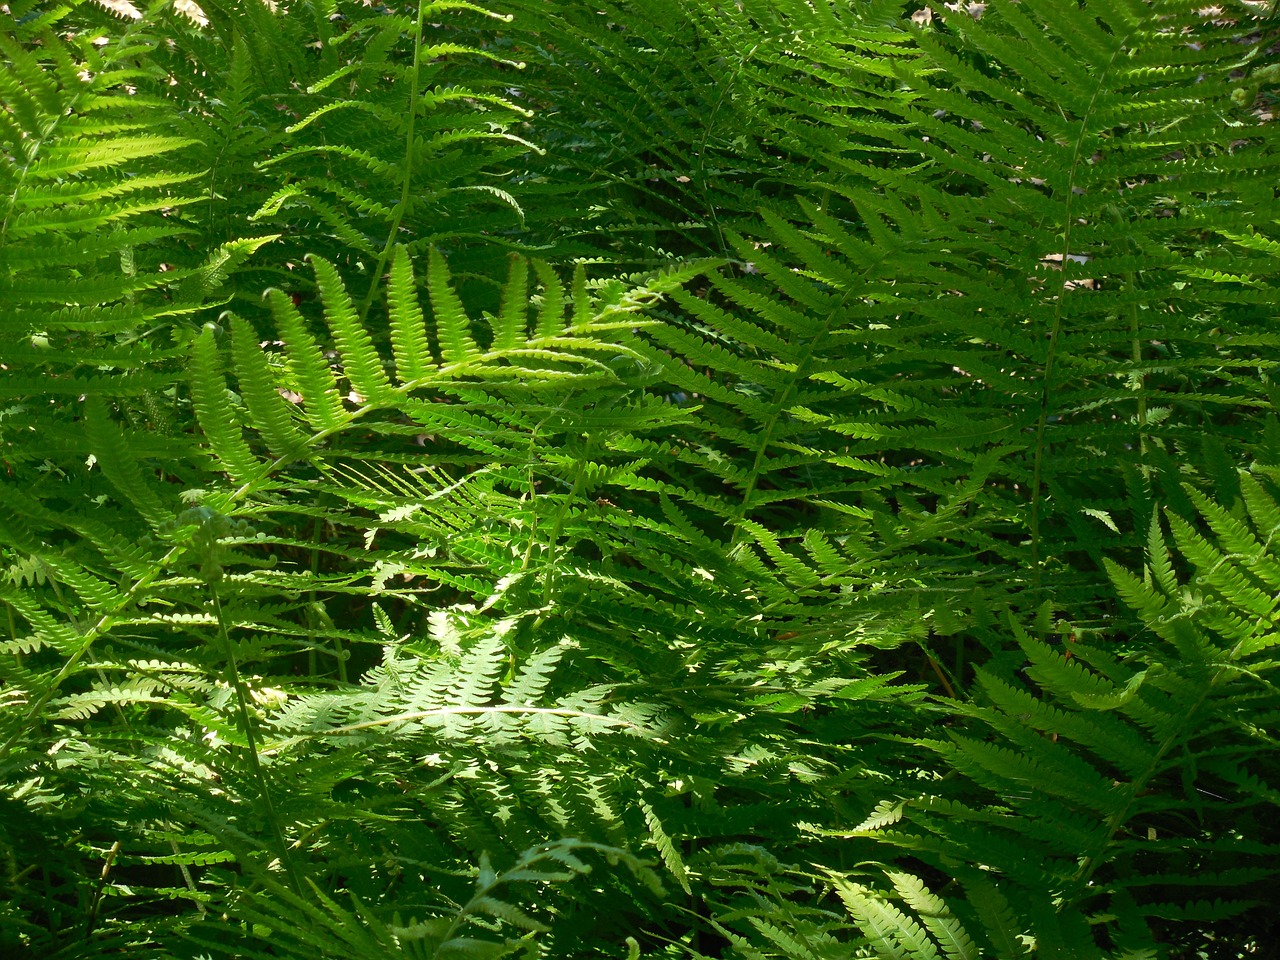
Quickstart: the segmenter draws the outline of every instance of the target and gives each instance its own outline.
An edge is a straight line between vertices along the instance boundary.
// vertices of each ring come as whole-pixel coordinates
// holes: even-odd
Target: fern
[[[633,291],[607,286],[593,299],[579,276],[572,296],[543,268],[543,308],[530,318],[522,264],[511,271],[487,349],[481,345],[439,258],[430,269],[432,332],[414,298],[391,298],[391,357],[416,356],[408,382],[352,324],[351,303],[333,276],[319,283],[341,366],[330,369],[287,298],[271,295],[284,337],[282,369],[298,372],[284,387],[295,396],[293,430],[314,430],[313,438],[285,457],[244,459],[258,428],[253,405],[200,399],[233,396],[212,358],[195,364],[197,413],[212,419],[206,432],[212,453],[240,487],[222,503],[258,517],[293,511],[295,481],[320,490],[355,509],[347,523],[365,530],[366,566],[382,591],[392,575],[458,595],[454,614],[431,613],[433,643],[406,662],[390,647],[359,689],[304,696],[279,717],[275,750],[288,751],[318,737],[378,743],[434,737],[440,763],[463,763],[468,777],[489,778],[460,745],[482,741],[507,779],[499,794],[466,802],[506,811],[505,845],[542,827],[614,837],[625,822],[616,798],[637,788],[621,778],[646,775],[563,757],[557,770],[508,768],[500,753],[526,739],[580,751],[612,732],[663,738],[662,713],[686,714],[713,727],[736,711],[734,690],[741,688],[779,720],[813,698],[847,688],[847,696],[894,700],[902,693],[813,678],[760,680],[739,652],[728,660],[689,664],[662,635],[682,636],[692,602],[718,614],[704,625],[708,653],[732,649],[727,638],[760,634],[747,605],[732,595],[746,586],[716,554],[716,544],[699,533],[646,478],[650,458],[633,455],[689,413],[651,395],[642,384],[648,364],[634,346],[635,312],[683,279],[669,274]],[[778,792],[815,762],[769,747],[767,739],[716,744],[745,775],[770,778]],[[444,794],[436,808],[455,837],[478,853],[499,841]],[[561,688],[551,668],[566,654],[594,661],[596,683],[588,689]],[[660,855],[682,886],[688,887],[670,834],[655,832],[668,814],[642,803]],[[251,381],[271,365],[236,348],[232,352],[241,394],[267,393]],[[395,446],[414,434],[430,434],[435,464],[419,468]],[[656,681],[663,695],[651,706],[620,700],[630,686],[652,689]],[[284,428],[274,406],[259,426],[267,447]],[[376,457],[366,438],[350,449],[343,438],[357,429],[382,437]],[[557,329],[546,303],[573,304]],[[576,638],[558,651],[543,639],[547,632]],[[207,329],[196,349],[211,358],[217,345]],[[397,284],[408,289],[408,261],[396,260]],[[688,596],[690,575],[707,584],[700,599]],[[424,673],[412,664],[436,660],[435,648],[447,656]],[[430,342],[439,343],[440,361],[421,353]],[[448,403],[418,401],[426,391],[438,392]]]
[[[1274,706],[1266,681],[1274,622],[1277,433],[1267,317],[1275,295],[1274,17],[1255,5],[1212,14],[1182,2],[920,4],[675,0],[574,5],[221,0],[152,5],[16,0],[0,11],[0,342],[3,346],[0,512],[0,846],[8,885],[0,910],[3,949],[32,955],[475,956],[1232,956],[1268,939]]]
[[[1006,495],[983,497],[962,525],[929,530],[937,570],[928,587],[952,594],[971,624],[992,601],[990,583],[969,580],[975,557],[1001,582],[1036,586],[1052,571],[1059,604],[1076,607],[1100,595],[1102,555],[1139,548],[1155,483],[1167,495],[1166,463],[1194,444],[1202,423],[1231,406],[1268,403],[1234,367],[1257,368],[1252,346],[1237,355],[1208,333],[1247,315],[1258,294],[1244,277],[1271,275],[1262,257],[1237,271],[1199,272],[1201,225],[1265,199],[1252,173],[1273,162],[1270,126],[1257,125],[1230,151],[1219,118],[1233,64],[1260,54],[1188,7],[1151,17],[1105,3],[1072,17],[1044,9],[992,7],[983,18],[943,11],[918,28],[898,4],[844,14],[799,5],[757,4],[741,12],[676,15],[656,4],[608,8],[617,30],[607,37],[568,13],[545,18],[534,47],[574,50],[597,103],[635,102],[629,121],[664,158],[619,156],[631,133],[602,113],[587,164],[601,170],[632,162],[629,185],[664,196],[636,200],[625,215],[639,220],[658,204],[680,203],[739,267],[704,296],[685,296],[686,324],[658,328],[655,354],[686,357],[670,374],[685,392],[714,398],[720,407],[708,458],[697,464],[739,491],[721,510],[729,522],[789,506],[773,489],[802,489],[871,511],[880,530],[892,530],[896,514],[920,519],[946,490],[968,482]],[[729,169],[715,170],[711,147],[738,136]],[[603,209],[622,210],[626,193],[599,180]],[[755,187],[750,165],[769,156],[768,186]],[[1056,455],[1088,437],[1090,459]],[[1135,460],[1145,465],[1104,475],[1100,464]],[[691,64],[675,53],[691,42],[707,50]],[[679,200],[665,190],[669,172],[682,172]],[[1083,577],[1068,595],[1061,577],[1068,568]],[[1203,39],[1189,51],[1174,22]],[[1154,115],[1176,118],[1176,144]],[[1062,235],[1065,248],[1028,241]],[[1062,65],[1049,81],[1043,63]],[[1042,601],[1023,593],[1027,610]]]
[[[261,907],[241,907],[261,930],[270,930],[278,955],[309,956],[321,948],[335,956],[440,958],[447,957],[500,957],[529,953],[535,935],[544,935],[552,929],[506,897],[521,889],[547,889],[555,885],[564,885],[603,867],[611,872],[623,867],[654,886],[657,879],[647,867],[620,849],[568,839],[528,849],[508,868],[499,872],[482,856],[475,871],[474,893],[447,914],[429,919],[401,918],[383,922],[364,902],[352,896],[350,908],[317,891],[318,904],[313,904],[278,887],[272,890],[278,900]],[[230,945],[202,930],[191,939],[204,946],[222,950]],[[289,912],[266,912],[279,907]],[[299,915],[307,921],[299,926]]]
[[[1251,512],[1230,522],[1220,506],[1200,497],[1200,516],[1233,546],[1246,548],[1228,555],[1181,520],[1174,520],[1176,552],[1191,559],[1197,572],[1189,587],[1149,583],[1120,567],[1111,567],[1117,586],[1161,642],[1125,661],[1076,641],[1063,653],[1021,633],[1031,687],[979,669],[984,705],[956,705],[959,714],[979,721],[990,730],[986,739],[961,731],[927,745],[980,790],[971,799],[911,798],[868,820],[854,835],[874,836],[935,863],[960,880],[1000,956],[1007,954],[1010,919],[1017,937],[1048,956],[1127,955],[1103,953],[1098,933],[1106,929],[1112,949],[1154,949],[1153,930],[1169,943],[1167,927],[1212,918],[1237,923],[1244,938],[1272,909],[1257,898],[1266,885],[1275,838],[1250,811],[1270,802],[1274,772],[1258,729],[1276,709],[1264,678],[1272,621],[1256,617],[1256,595],[1246,581],[1274,578],[1268,538],[1274,518],[1274,496],[1244,473]],[[859,925],[887,924],[881,940],[898,943],[912,956],[934,956],[935,947],[907,945],[922,929],[908,914],[880,913],[873,894],[842,895]],[[991,901],[993,879],[1017,912],[981,913],[981,900]],[[1164,538],[1152,536],[1153,561],[1163,563]],[[1086,933],[1079,918],[1089,918],[1093,933]],[[898,955],[886,944],[879,955]]]

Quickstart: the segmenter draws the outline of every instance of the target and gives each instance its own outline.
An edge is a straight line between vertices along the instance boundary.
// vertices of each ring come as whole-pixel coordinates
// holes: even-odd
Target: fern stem
[[[1118,57],[1127,49],[1127,41],[1116,43],[1111,59],[1099,77],[1089,104],[1079,118],[1079,134],[1074,145],[1070,171],[1065,187],[1061,258],[1062,279],[1059,285],[1053,319],[1049,333],[1042,379],[1035,435],[1033,472],[1029,521],[1030,556],[1035,588],[1039,589],[1043,582],[1042,558],[1040,552],[1040,525],[1043,502],[1043,480],[1052,377],[1057,357],[1057,349],[1063,327],[1068,286],[1067,273],[1070,261],[1073,228],[1075,224],[1074,202],[1077,176],[1081,166],[1090,123],[1100,98],[1107,89],[1105,78]]]
[[[227,661],[228,672],[236,697],[241,731],[246,741],[246,750],[251,774],[257,784],[259,795],[270,830],[277,847],[277,854],[295,893],[303,897],[303,889],[288,849],[272,799],[268,781],[260,761],[254,722],[250,712],[248,691],[239,671],[234,647],[230,638],[223,609],[215,583],[211,577],[206,581],[212,598],[219,634]]]
[[[814,364],[818,345],[829,337],[838,317],[854,294],[851,289],[846,289],[841,299],[827,314],[820,329],[809,339],[795,365],[795,372],[772,406],[769,418],[759,433],[760,439],[736,514],[737,521],[746,519],[763,469],[768,451],[780,422],[788,409],[791,398],[797,394],[800,385],[806,381]],[[735,552],[742,542],[745,529],[741,523],[735,523],[731,534],[730,553]]]
[[[8,630],[8,637],[11,639],[17,639],[17,625],[14,610],[12,604],[6,601],[5,606]],[[13,656],[15,664],[21,669],[24,665],[23,657],[20,649],[15,649]]]
[[[308,675],[314,677],[318,675],[317,636],[311,612],[318,601],[315,585],[318,572],[319,552],[318,548],[323,530],[323,519],[318,516],[313,520],[312,537],[312,547],[310,551],[310,572],[312,585],[308,592],[308,615],[307,619],[308,635],[308,647],[307,651],[308,669]]]
[[[552,601],[554,584],[554,564],[556,559],[557,545],[570,509],[577,501],[582,491],[587,471],[579,465],[572,487],[562,503],[556,517],[551,531],[547,539],[548,550],[543,603],[544,607],[550,607]]]
[[[1146,462],[1147,442],[1147,405],[1145,393],[1145,374],[1137,373],[1135,380],[1135,386],[1138,391],[1137,408],[1138,441],[1140,457],[1140,468],[1145,476],[1150,471]],[[1139,337],[1139,319],[1136,305],[1131,305],[1132,358],[1136,366],[1142,362],[1142,349]]]
[[[176,840],[170,837],[169,844],[175,859],[176,864],[186,887],[192,895],[192,900],[199,914],[202,918],[208,914],[208,909],[199,897],[199,890],[188,865],[180,860],[181,851]]]
[[[116,840],[109,849],[106,854],[98,882],[95,888],[87,914],[83,939],[88,944],[91,940],[93,931],[97,923],[105,888],[113,865],[121,847],[121,840]]]
[[[702,195],[703,200],[715,231],[720,254],[727,257],[729,252],[725,239],[724,232],[714,206],[711,201],[707,185],[706,168],[706,156],[715,120],[733,84],[761,44],[757,43],[744,53],[733,71],[720,85],[716,101],[703,127],[703,136],[697,152],[696,182]]]
[[[1223,667],[1202,688],[1194,705],[1182,706],[1180,712],[1183,722],[1176,730],[1169,733],[1151,757],[1146,769],[1140,777],[1135,777],[1128,785],[1124,802],[1106,821],[1104,838],[1100,841],[1097,849],[1080,860],[1073,880],[1078,891],[1093,893],[1089,889],[1091,878],[1106,861],[1104,854],[1106,850],[1113,847],[1115,836],[1130,819],[1134,806],[1157,773],[1165,757],[1182,741],[1184,732],[1198,721],[1201,708],[1228,669]],[[1227,662],[1232,662],[1239,650],[1238,644]]]
[[[416,118],[419,106],[419,91],[422,39],[422,26],[427,0],[419,0],[414,23],[414,43],[412,75],[410,81],[409,113],[407,120],[401,190],[399,201],[394,209],[387,238],[371,276],[368,290],[360,305],[359,316],[362,323],[366,320],[370,308],[396,242],[410,198],[415,137]]]
[[[925,651],[927,660],[933,671],[942,685],[949,699],[955,700],[957,697],[955,689],[945,674],[937,660],[927,651]]]
[[[1136,415],[1138,436],[1139,467],[1145,479],[1149,474],[1149,468],[1146,461],[1147,445],[1147,403],[1145,393],[1145,374],[1136,370],[1130,382],[1138,394]],[[1143,357],[1142,343],[1140,338],[1141,324],[1137,304],[1131,301],[1128,308],[1131,345],[1131,357],[1136,369],[1142,363]],[[1133,271],[1126,271],[1125,276],[1126,289],[1131,292],[1136,285],[1136,277]]]

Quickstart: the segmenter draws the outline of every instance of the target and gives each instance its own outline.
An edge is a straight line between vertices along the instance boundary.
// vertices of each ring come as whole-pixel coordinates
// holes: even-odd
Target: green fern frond
[[[194,405],[214,453],[229,475],[238,483],[246,483],[260,475],[263,465],[253,454],[246,441],[222,373],[218,349],[215,340],[215,327],[207,324],[195,341],[193,348],[192,385]]]
[[[1240,551],[1226,552],[1182,518],[1171,517],[1177,547],[1198,569],[1196,587],[1213,598],[1175,589],[1161,596],[1135,576],[1116,569],[1117,582],[1158,637],[1168,637],[1168,647],[1151,647],[1140,669],[1076,641],[1063,652],[1023,633],[1018,639],[1031,664],[1024,669],[1033,689],[979,667],[976,674],[991,707],[965,706],[959,712],[985,722],[998,736],[989,742],[952,732],[949,743],[920,741],[948,757],[947,763],[996,800],[986,807],[927,804],[884,805],[858,832],[885,835],[889,842],[924,851],[959,850],[979,823],[992,835],[982,860],[1002,873],[977,883],[966,867],[962,879],[968,892],[1004,888],[1007,902],[1029,897],[1018,925],[1033,932],[1042,951],[1052,947],[1075,957],[1096,949],[1092,935],[1072,918],[1102,897],[1128,897],[1129,935],[1146,944],[1138,930],[1162,919],[1236,915],[1251,908],[1246,898],[1210,907],[1187,901],[1185,908],[1170,908],[1166,899],[1175,883],[1163,884],[1161,871],[1136,873],[1136,859],[1178,857],[1198,843],[1194,833],[1176,827],[1179,811],[1193,811],[1200,822],[1237,808],[1219,792],[1202,787],[1193,769],[1217,769],[1218,756],[1232,756],[1232,766],[1258,762],[1253,735],[1231,718],[1238,706],[1271,700],[1240,667],[1268,644],[1251,638],[1271,631],[1269,618],[1261,621],[1246,570],[1270,551],[1249,524],[1197,494],[1205,527]],[[1258,513],[1268,516],[1273,498],[1254,481],[1247,481]],[[909,841],[902,829],[912,822],[937,837]],[[1045,885],[1056,892],[1057,906],[1033,899]],[[1260,798],[1268,791],[1261,767],[1254,767],[1261,776],[1248,794]],[[1236,858],[1263,849],[1243,837]],[[1036,869],[1026,871],[1027,844],[1034,844]],[[1008,829],[1025,847],[996,841]],[[1189,604],[1213,615],[1188,617]],[[1157,528],[1152,550],[1166,550]],[[1166,779],[1182,770],[1182,788]]]
[[[276,377],[265,353],[261,350],[255,333],[246,320],[233,316],[230,318],[232,338],[232,351],[237,373],[238,386],[250,417],[260,427],[263,438],[272,455],[278,458],[287,458],[298,455],[306,444],[306,438],[295,424],[291,406],[276,386]]]
[[[480,351],[470,332],[470,321],[451,283],[447,265],[438,251],[433,249],[428,270],[428,279],[431,303],[441,357],[445,364],[463,364],[479,356]]]

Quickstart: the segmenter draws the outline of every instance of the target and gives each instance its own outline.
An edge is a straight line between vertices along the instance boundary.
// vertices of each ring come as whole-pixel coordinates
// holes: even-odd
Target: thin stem
[[[181,853],[179,846],[171,836],[169,843],[177,866],[183,878],[185,885],[193,896],[193,902],[202,918],[208,914],[208,909],[199,897],[199,890],[192,874],[187,864],[180,859]]]
[[[387,240],[370,279],[370,286],[360,306],[359,315],[361,322],[365,321],[394,246],[410,199],[416,120],[419,103],[419,89],[422,42],[422,25],[426,0],[419,0],[414,26],[414,52],[410,91],[409,111],[405,136],[405,147],[400,198],[394,209]]]
[[[295,893],[303,897],[303,888],[289,853],[271,795],[267,778],[260,762],[255,727],[249,706],[249,693],[239,672],[234,647],[230,639],[222,606],[215,582],[211,578],[207,583],[213,600],[214,610],[228,666],[228,673],[236,695],[241,731],[245,738],[250,771],[257,784],[264,813],[277,848],[277,854]]]
[[[1075,186],[1085,158],[1084,148],[1089,135],[1090,121],[1095,112],[1099,98],[1107,91],[1107,81],[1112,69],[1127,48],[1127,39],[1117,44],[1110,60],[1100,75],[1089,104],[1080,115],[1079,134],[1074,145],[1069,175],[1063,189],[1064,202],[1061,253],[1061,281],[1058,286],[1053,320],[1049,330],[1039,401],[1039,411],[1036,423],[1029,523],[1030,555],[1036,591],[1043,586],[1044,573],[1040,531],[1044,497],[1044,477],[1047,452],[1047,433],[1052,395],[1052,382],[1065,316],[1068,287],[1067,273],[1072,253],[1073,229],[1076,220],[1075,205]]]
[[[553,596],[555,579],[558,541],[562,533],[565,522],[569,512],[577,503],[584,487],[587,472],[581,463],[575,474],[573,485],[556,515],[553,527],[547,539],[547,553],[546,575],[544,586],[544,607],[550,607]]]
[[[1137,304],[1131,300],[1128,308],[1131,345],[1131,356],[1135,369],[1130,379],[1131,386],[1137,393],[1137,418],[1139,467],[1144,479],[1149,476],[1150,469],[1146,459],[1147,447],[1148,412],[1145,392],[1146,384],[1145,374],[1139,368],[1143,360],[1143,351],[1141,337],[1141,323]],[[1136,286],[1136,274],[1132,271],[1125,271],[1126,291],[1131,293]]]
[[[94,892],[86,920],[84,939],[87,944],[90,940],[97,922],[105,887],[114,862],[121,848],[121,842],[117,839],[107,852],[97,885]]]
[[[317,653],[316,629],[314,623],[314,610],[318,600],[315,584],[318,575],[319,557],[318,545],[321,541],[321,535],[323,531],[323,518],[316,516],[313,523],[310,558],[311,587],[308,592],[307,622],[308,626],[308,675],[313,678],[317,676],[319,668]]]

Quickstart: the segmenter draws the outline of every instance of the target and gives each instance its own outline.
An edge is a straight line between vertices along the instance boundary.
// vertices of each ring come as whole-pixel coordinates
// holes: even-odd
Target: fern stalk
[[[407,120],[401,189],[399,200],[394,210],[386,241],[370,278],[370,285],[361,304],[359,314],[362,324],[366,319],[377,289],[396,242],[400,227],[409,203],[411,185],[416,121],[418,109],[423,20],[426,7],[435,5],[423,0],[419,0],[414,23],[412,75],[410,79],[409,112]]]
[[[1039,412],[1035,428],[1034,460],[1031,490],[1032,498],[1029,520],[1030,546],[1030,560],[1037,589],[1043,585],[1040,527],[1044,491],[1043,484],[1046,456],[1046,436],[1050,406],[1051,385],[1067,300],[1068,282],[1067,272],[1075,219],[1074,204],[1076,182],[1083,161],[1082,152],[1089,135],[1089,127],[1098,99],[1107,91],[1106,74],[1110,73],[1116,61],[1128,47],[1127,37],[1114,44],[1115,48],[1094,87],[1089,105],[1080,114],[1079,129],[1065,187],[1062,221],[1061,278],[1050,331],[1042,378]]]
[[[246,741],[246,751],[251,773],[257,785],[262,807],[282,865],[285,870],[294,893],[303,897],[303,888],[288,848],[272,797],[269,783],[260,761],[255,723],[250,710],[248,689],[239,671],[236,653],[227,628],[226,619],[214,578],[210,576],[205,580],[212,599],[219,635],[227,662],[228,673],[236,696],[239,724]]]
[[[426,0],[419,0],[414,23],[412,75],[410,79],[409,114],[406,121],[404,158],[399,200],[393,211],[386,239],[370,278],[370,285],[359,307],[359,316],[362,323],[366,321],[384,272],[399,238],[400,230],[410,202],[414,153],[417,146],[415,131],[419,105],[422,44],[422,26],[427,12],[450,7],[448,3],[431,3]],[[512,17],[493,13],[465,3],[467,9],[478,10],[495,19],[510,23]]]
[[[85,923],[85,930],[83,938],[86,943],[90,942],[94,930],[99,918],[100,909],[108,877],[121,848],[121,841],[116,840],[109,849],[104,860],[101,872],[91,900]]]

